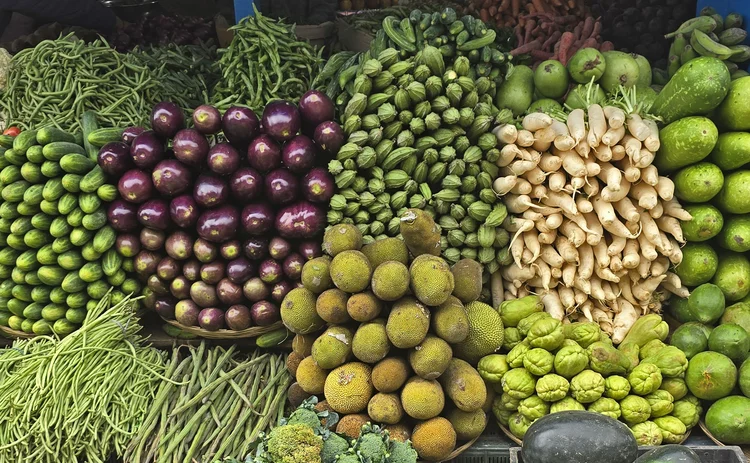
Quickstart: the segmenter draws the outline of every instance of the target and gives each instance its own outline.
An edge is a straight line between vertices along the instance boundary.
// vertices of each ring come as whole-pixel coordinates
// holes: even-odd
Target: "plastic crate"
[[[719,447],[717,446],[691,446],[690,448],[696,452],[700,458],[702,463],[743,463],[747,462],[740,447],[734,446]],[[510,463],[523,463],[523,459],[521,455],[521,448],[514,447],[509,450],[510,456]],[[643,454],[656,447],[639,447],[639,455]]]
[[[496,425],[492,424],[475,444],[457,458],[451,461],[454,463],[509,463],[510,459],[509,448],[515,444],[506,437],[499,429]]]

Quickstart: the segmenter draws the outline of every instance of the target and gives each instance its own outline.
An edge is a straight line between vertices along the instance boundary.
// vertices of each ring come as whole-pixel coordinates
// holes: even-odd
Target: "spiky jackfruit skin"
[[[408,269],[404,264],[394,261],[389,261],[381,264],[374,270],[371,284],[373,293],[380,299],[384,301],[394,301],[399,299],[405,295],[409,289],[409,284],[410,278]]]
[[[373,368],[372,375],[372,381],[375,388],[380,392],[394,392],[398,390],[404,385],[411,373],[409,366],[405,359],[398,357],[390,357],[384,359],[376,364]]]
[[[301,281],[304,287],[313,293],[318,294],[333,287],[333,283],[331,278],[330,271],[331,258],[327,256],[322,256],[313,259],[305,263],[302,270]]]
[[[350,438],[355,439],[360,438],[362,427],[371,420],[367,414],[358,413],[360,414],[352,414],[341,417],[337,425],[336,430],[337,433],[345,435]]]
[[[400,422],[403,417],[404,411],[398,394],[392,393],[378,393],[373,396],[368,405],[368,414],[374,422],[385,424],[396,424]]]
[[[467,412],[473,412],[482,408],[486,401],[487,389],[486,384],[475,368],[463,360],[454,358],[450,362],[449,366],[439,379],[447,396],[451,398],[455,405],[460,409]]]
[[[325,325],[325,321],[318,315],[316,308],[316,297],[314,293],[305,288],[294,288],[285,296],[281,304],[280,314],[284,325],[291,331],[296,334],[308,334],[319,330]]]
[[[336,287],[345,292],[350,293],[356,293],[365,290],[370,284],[373,270],[371,264],[364,254],[359,251],[351,250],[341,252],[334,257],[330,265],[330,277]]]
[[[322,247],[323,251],[334,257],[341,252],[349,250],[360,250],[362,247],[363,236],[359,229],[355,226],[351,224],[338,224],[330,227],[325,231]]]
[[[366,322],[377,318],[380,314],[383,308],[383,304],[370,290],[356,294],[352,294],[347,301],[347,313],[352,319],[358,322]]]
[[[487,420],[485,411],[481,409],[473,412],[466,412],[456,408],[451,410],[446,414],[446,418],[450,421],[456,433],[458,440],[463,441],[472,440],[480,435],[484,430],[486,426]]]
[[[371,322],[361,324],[354,335],[352,346],[352,352],[357,359],[363,362],[373,364],[380,361],[388,355],[391,345],[388,338],[385,326],[385,320],[381,319],[376,319]]]
[[[454,355],[467,361],[472,364],[476,364],[483,356],[496,352],[502,346],[504,338],[504,332],[502,320],[497,311],[487,304],[476,301],[466,305],[466,310],[469,323],[469,333],[466,339],[454,347]]]
[[[452,358],[452,349],[448,343],[436,336],[428,335],[425,340],[409,352],[409,361],[412,368],[416,374],[424,379],[430,380],[438,378],[447,368]]]
[[[411,438],[412,444],[421,459],[428,461],[443,461],[452,453],[455,448],[457,437],[455,431],[450,423],[446,418],[441,417],[437,417],[416,425]]]
[[[463,342],[469,336],[469,321],[467,312],[463,304],[458,298],[451,296],[442,304],[431,311],[432,319],[432,330],[442,339],[451,344],[455,344]]]
[[[348,328],[340,326],[330,326],[322,335],[317,338],[312,347],[311,356],[321,368],[330,370],[339,366],[349,360],[352,354],[352,343],[353,333]]]
[[[430,314],[426,307],[415,299],[411,297],[405,297],[393,304],[386,325],[386,329],[390,342],[396,347],[402,349],[406,349],[414,347],[423,341],[429,329],[430,319]]]
[[[414,257],[427,254],[437,256],[440,254],[440,238],[441,236],[440,229],[429,214],[423,210],[419,209],[409,209],[400,216],[400,232],[409,250]]]
[[[361,362],[352,362],[343,365],[331,371],[328,375],[325,382],[324,391],[325,397],[332,409],[339,413],[346,414],[357,413],[365,410],[370,399],[373,393],[373,386],[371,380],[371,367]]]
[[[446,261],[439,257],[425,254],[415,258],[410,267],[409,272],[411,280],[411,290],[419,301],[429,306],[438,306],[446,301],[451,295],[455,286],[454,277]]]
[[[401,392],[401,403],[406,413],[411,417],[420,420],[425,420],[433,418],[439,415],[443,410],[445,403],[445,397],[441,384],[434,380],[427,380],[417,377],[413,377],[409,379]]]
[[[349,322],[351,320],[347,310],[347,303],[350,296],[336,287],[325,291],[318,295],[316,302],[316,310],[319,316],[328,323],[335,324],[341,324]]]
[[[465,304],[479,299],[482,289],[482,279],[483,267],[479,262],[469,259],[461,259],[450,269],[454,277],[454,286],[453,295]]]
[[[384,238],[373,242],[362,247],[361,252],[366,255],[372,266],[376,268],[383,263],[389,261],[396,261],[408,266],[409,256],[409,251],[404,241],[398,238]]]
[[[312,356],[308,356],[303,359],[297,367],[296,376],[297,382],[302,389],[309,394],[319,394],[323,393],[325,384],[328,374],[328,372],[318,366]]]

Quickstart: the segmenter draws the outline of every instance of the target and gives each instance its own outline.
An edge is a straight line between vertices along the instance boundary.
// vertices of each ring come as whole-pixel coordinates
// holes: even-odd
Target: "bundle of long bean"
[[[132,436],[140,426],[150,409],[161,379],[175,368],[174,361],[168,372],[166,354],[142,345],[138,320],[134,314],[136,303],[129,298],[111,307],[106,297],[95,309],[89,312],[81,330],[60,340],[46,336],[39,336],[31,340],[16,341],[12,347],[0,351],[0,462],[104,462],[113,454],[122,455]]]
[[[255,16],[242,19],[238,24],[229,29],[235,34],[228,48],[219,50],[221,57],[219,61],[222,77],[215,89],[214,99],[215,105],[221,109],[226,109],[240,100],[256,112],[262,111],[267,102],[276,99],[281,99],[295,102],[310,88],[310,84],[319,72],[324,61],[322,57],[323,48],[317,49],[308,43],[297,39],[294,25],[287,24],[282,20],[277,21],[263,16],[256,9]]]
[[[291,379],[285,367],[285,355],[263,354],[258,350],[249,357],[235,356],[234,346],[226,350],[220,347],[208,348],[202,342],[199,347],[190,347],[190,355],[182,357],[178,348],[173,352],[168,381],[163,381],[157,392],[155,402],[139,431],[128,447],[124,461],[140,463],[170,461],[220,461],[224,456],[241,457],[247,455],[259,434],[278,422],[283,417],[287,390]]]

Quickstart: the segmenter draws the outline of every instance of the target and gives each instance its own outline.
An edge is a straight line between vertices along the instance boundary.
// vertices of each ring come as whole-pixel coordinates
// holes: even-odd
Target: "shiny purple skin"
[[[134,167],[133,159],[130,154],[130,148],[125,142],[111,142],[104,145],[100,150],[97,157],[98,164],[106,174],[113,176],[119,176],[123,174]]]
[[[193,247],[193,251],[195,256],[200,262],[205,263],[211,262],[215,260],[218,256],[218,250],[217,246],[210,242],[201,238],[199,238],[194,241]]]
[[[289,170],[282,168],[273,171],[266,175],[265,180],[265,193],[271,203],[275,205],[284,205],[293,202],[297,197],[299,186],[299,180]]]
[[[180,130],[175,136],[173,140],[173,149],[175,157],[181,162],[186,165],[194,167],[198,167],[203,165],[209,152],[210,146],[206,137],[197,130],[188,128]]]
[[[107,217],[108,218],[108,222],[117,232],[131,232],[136,230],[139,228],[138,217],[138,206],[120,199],[116,199],[109,205]]]
[[[269,246],[269,254],[273,259],[278,260],[283,260],[290,254],[291,250],[291,244],[286,240],[279,237],[275,237],[270,240]]]
[[[245,146],[259,133],[260,123],[254,112],[248,108],[240,107],[231,107],[225,113],[222,119],[222,126],[224,134],[231,144],[238,146]]]
[[[165,249],[169,256],[179,261],[183,261],[192,257],[193,251],[193,239],[189,234],[183,231],[176,231],[169,236],[166,240]]]
[[[335,108],[333,103],[329,97],[320,91],[314,90],[310,90],[301,97],[299,103],[299,112],[305,126],[315,127],[325,121],[333,120],[335,115]]]
[[[219,250],[221,255],[223,259],[230,260],[235,259],[241,256],[242,252],[242,243],[238,240],[232,240],[224,243],[220,246]]]
[[[193,192],[193,196],[198,205],[207,208],[215,207],[225,203],[229,197],[229,189],[226,181],[218,177],[211,175],[200,175],[195,182]]]
[[[256,203],[254,204],[249,204],[244,207],[241,214],[243,227],[246,232],[251,235],[264,235],[272,229],[274,222],[274,212],[270,205],[266,203]]]
[[[280,320],[280,312],[277,306],[268,301],[259,301],[252,305],[250,310],[253,323],[258,326],[267,326],[277,322]]]
[[[270,291],[269,286],[265,283],[258,277],[254,277],[244,283],[243,288],[243,293],[246,299],[252,302],[257,302],[265,299],[270,296]]]
[[[295,253],[288,256],[283,262],[283,270],[286,277],[292,280],[298,280],[301,278],[302,268],[306,260],[299,254]]]
[[[243,257],[240,257],[228,262],[226,268],[226,275],[229,280],[236,284],[243,284],[254,274],[254,266],[250,261]]]
[[[124,130],[122,136],[122,140],[126,145],[131,145],[134,139],[139,135],[145,132],[146,130],[145,128],[136,126],[132,126]]]
[[[152,180],[155,187],[161,194],[168,196],[175,196],[190,190],[192,182],[192,175],[188,167],[179,161],[172,159],[161,161],[161,162],[155,166],[152,175]]]
[[[218,298],[224,305],[233,305],[241,303],[244,298],[241,286],[232,282],[227,277],[217,283],[216,288]]]
[[[262,238],[250,238],[243,243],[243,252],[246,257],[251,260],[261,260],[267,256],[268,252],[268,242]]]
[[[208,154],[207,161],[209,169],[219,175],[228,175],[233,173],[239,168],[241,159],[238,151],[231,145],[227,143],[219,143],[211,148]]]
[[[201,263],[195,259],[191,259],[184,264],[182,269],[184,277],[188,280],[192,282],[198,281],[200,278],[200,273]]]
[[[235,304],[230,307],[225,313],[225,323],[230,330],[240,331],[249,328],[251,325],[251,314],[249,309],[245,305]]]
[[[255,170],[251,168],[243,167],[235,171],[232,175],[229,182],[231,192],[234,199],[241,202],[248,202],[254,200],[262,193],[264,181],[262,176]]]
[[[161,259],[157,266],[156,274],[161,280],[165,281],[170,282],[176,278],[180,274],[181,270],[181,266],[177,260],[168,256]]]
[[[219,301],[214,286],[208,284],[202,281],[195,281],[190,288],[190,296],[192,300],[202,307],[210,307],[218,305]]]
[[[291,239],[304,239],[313,237],[321,232],[325,226],[327,218],[325,210],[318,205],[306,201],[302,201],[281,209],[276,217],[275,227],[280,236]]]
[[[199,314],[199,318],[198,322],[200,327],[208,331],[217,331],[224,328],[224,313],[221,309],[215,308],[204,308]]]
[[[157,137],[155,133],[151,131],[146,131],[135,138],[130,147],[130,153],[133,163],[138,167],[144,169],[150,169],[165,158],[165,150],[163,141]]]
[[[240,223],[238,210],[231,206],[221,206],[219,208],[203,212],[198,221],[197,226],[197,231],[199,236],[209,241],[217,243],[221,243],[230,239],[236,236]]]
[[[271,291],[271,299],[278,304],[282,302],[284,298],[294,287],[293,283],[286,280],[282,280],[282,281],[274,285]]]
[[[221,129],[222,117],[217,108],[209,105],[201,105],[195,109],[192,116],[195,128],[200,133],[208,135],[218,133]]]
[[[326,121],[318,125],[315,129],[313,139],[320,148],[327,153],[332,155],[336,155],[345,142],[346,137],[344,132],[340,125],[332,121]]]
[[[133,257],[139,253],[141,249],[141,244],[137,236],[130,234],[119,234],[116,239],[115,245],[115,249],[124,257]]]
[[[190,195],[182,195],[172,199],[169,208],[169,215],[171,219],[178,227],[185,228],[190,228],[194,226],[198,219],[200,212],[198,205],[194,198]]]
[[[297,135],[285,144],[282,150],[282,159],[286,167],[292,172],[297,174],[301,174],[308,171],[314,166],[318,153],[318,148],[310,138],[304,135]]]
[[[168,228],[170,224],[169,211],[169,205],[165,200],[159,199],[151,199],[141,205],[138,210],[138,222],[145,227],[160,230],[164,230]]]
[[[166,297],[160,297],[155,300],[154,305],[154,309],[160,317],[166,320],[175,320],[176,316],[176,303],[177,301],[173,298],[168,296]]]
[[[153,274],[147,277],[147,287],[152,290],[155,294],[162,295],[169,295],[169,288],[167,284],[159,278],[156,274]]]
[[[175,317],[178,323],[184,326],[197,326],[201,309],[196,303],[184,296],[175,306]]]
[[[144,202],[154,196],[154,189],[150,174],[138,169],[132,169],[123,174],[118,183],[118,190],[122,198],[131,203],[139,204]]]
[[[180,275],[173,279],[170,284],[170,291],[173,296],[181,300],[189,298],[191,282],[184,276]]]
[[[279,142],[284,142],[293,138],[301,130],[301,119],[299,111],[295,105],[286,101],[273,101],[265,106],[261,119],[261,122],[264,132]]]
[[[272,259],[267,259],[260,263],[258,272],[259,276],[263,282],[270,284],[274,284],[279,282],[283,277],[283,271],[282,267],[280,263]]]
[[[144,248],[151,251],[156,251],[160,250],[164,247],[166,240],[166,234],[164,231],[147,228],[142,228],[140,235],[140,242],[143,247]]]
[[[302,255],[305,260],[311,260],[317,257],[323,256],[322,246],[319,242],[315,241],[307,241],[300,244],[298,248],[298,252]]]
[[[225,263],[221,261],[213,261],[215,262],[206,263],[202,265],[200,272],[201,280],[210,285],[215,285],[221,280],[225,277]]]
[[[276,141],[268,135],[264,134],[256,137],[251,141],[248,147],[248,161],[250,166],[259,171],[264,173],[280,167],[282,159],[282,152],[280,147]]]
[[[331,198],[334,194],[336,188],[333,176],[325,168],[312,168],[304,177],[301,183],[301,188],[302,196],[308,201],[316,203],[328,203]]]
[[[158,264],[161,260],[162,256],[154,252],[146,250],[141,250],[134,258],[134,267],[136,272],[139,276],[146,277],[155,274]]]
[[[178,131],[185,127],[185,117],[181,108],[173,102],[162,102],[154,106],[151,115],[151,126],[153,131],[159,136],[165,139],[173,138]]]

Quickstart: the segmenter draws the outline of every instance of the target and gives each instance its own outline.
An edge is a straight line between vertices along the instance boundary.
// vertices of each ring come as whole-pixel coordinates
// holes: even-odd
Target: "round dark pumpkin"
[[[523,439],[522,455],[524,463],[549,463],[554,462],[577,463],[632,463],[638,456],[638,447],[632,431],[623,423],[598,413],[582,411],[564,411],[545,416],[536,421],[530,426]]]
[[[685,446],[673,444],[669,444],[653,449],[640,456],[634,463],[701,463],[701,460],[698,454],[691,449]]]

